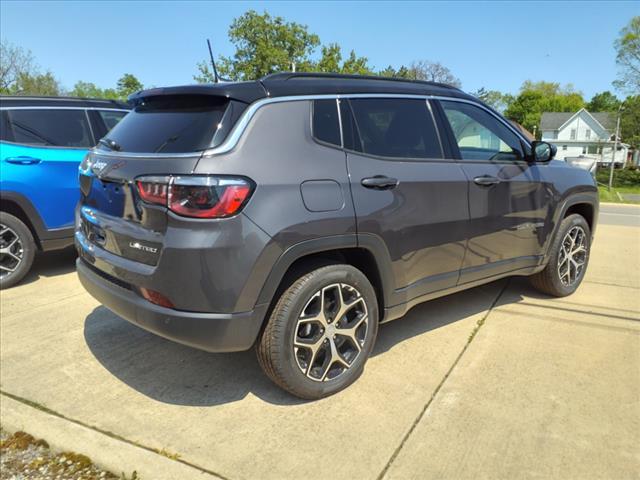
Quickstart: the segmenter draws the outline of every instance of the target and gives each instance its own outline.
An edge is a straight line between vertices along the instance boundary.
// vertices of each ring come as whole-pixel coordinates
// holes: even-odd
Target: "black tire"
[[[586,220],[580,214],[572,214],[565,218],[561,223],[556,236],[550,248],[548,263],[544,270],[530,277],[531,284],[539,291],[546,294],[557,297],[564,297],[574,293],[581,283],[585,275],[587,268],[590,255],[591,239],[591,234],[589,226]],[[580,271],[576,276],[574,281],[569,284],[565,283],[568,278],[563,276],[564,282],[560,275],[558,264],[561,258],[562,252],[562,246],[568,233],[572,231],[576,227],[581,229],[584,233],[584,263]]]
[[[298,397],[305,399],[319,399],[333,394],[352,384],[361,374],[374,345],[378,327],[379,316],[376,294],[370,282],[362,272],[350,265],[338,264],[318,268],[298,278],[279,298],[258,341],[256,348],[259,363],[268,377],[283,389]],[[338,308],[331,300],[339,294],[341,299],[346,295],[352,295],[345,304],[356,306],[339,318],[331,319],[335,312],[328,314],[327,324],[313,323],[314,337],[322,340],[313,343],[320,346],[313,362],[307,360],[312,354],[312,350],[304,348],[294,349],[294,339],[300,340],[299,334],[305,327],[298,324],[301,315],[313,306],[313,302],[319,302],[319,294],[324,299],[327,313]],[[352,340],[343,336],[337,328],[355,325],[364,313],[367,317],[357,328],[361,337],[359,354]],[[334,346],[347,349],[346,353],[341,353],[337,360],[331,360]],[[318,365],[318,358],[324,359],[322,365],[326,365],[326,379],[319,380],[323,372]],[[348,368],[341,362],[352,355]],[[361,300],[367,308],[364,312]]]
[[[11,249],[11,254],[20,256],[20,249],[21,251],[21,259],[19,264],[15,258],[6,253],[0,254],[0,264],[7,268],[15,268],[13,272],[8,272],[4,269],[0,270],[0,289],[5,289],[14,286],[24,278],[31,268],[35,255],[36,249],[36,245],[30,230],[21,220],[14,216],[4,212],[0,212],[0,232],[4,233],[0,237],[0,248],[5,247],[14,239],[13,234],[15,234],[18,240]]]

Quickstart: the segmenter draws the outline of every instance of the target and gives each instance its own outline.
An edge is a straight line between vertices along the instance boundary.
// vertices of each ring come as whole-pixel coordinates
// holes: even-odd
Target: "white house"
[[[604,112],[590,113],[584,108],[575,113],[565,112],[543,112],[541,121],[542,140],[556,145],[558,151],[555,158],[563,160],[569,157],[588,157],[600,164],[610,164],[613,156],[614,140],[616,124],[615,114]],[[624,164],[627,158],[629,145],[619,142],[615,160],[616,164]]]

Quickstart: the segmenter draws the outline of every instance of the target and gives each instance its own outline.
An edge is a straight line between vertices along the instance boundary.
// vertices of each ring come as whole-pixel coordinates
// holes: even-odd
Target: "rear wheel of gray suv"
[[[556,236],[550,248],[548,263],[544,270],[530,277],[531,284],[541,292],[558,297],[562,297],[572,294],[578,287],[582,281],[586,272],[590,253],[591,239],[591,234],[589,226],[583,216],[576,214],[572,214],[565,218],[560,225]]]
[[[318,268],[297,279],[279,298],[257,345],[258,360],[265,373],[279,386],[296,396],[307,399],[316,399],[331,395],[350,385],[361,375],[365,363],[374,345],[378,326],[378,309],[375,291],[365,275],[353,266],[340,264]]]
[[[34,259],[36,247],[33,237],[29,229],[21,220],[14,216],[4,212],[0,212],[0,289],[8,288],[18,283],[29,271]]]

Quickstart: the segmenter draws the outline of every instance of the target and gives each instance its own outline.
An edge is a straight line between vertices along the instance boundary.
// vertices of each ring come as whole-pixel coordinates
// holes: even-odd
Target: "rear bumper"
[[[76,265],[79,278],[85,289],[96,299],[120,317],[142,328],[165,338],[196,348],[213,352],[226,352],[247,350],[253,345],[257,337],[268,305],[260,305],[250,312],[217,314],[213,313],[185,312],[158,306],[149,302],[132,291],[109,281],[89,268],[82,259],[78,258]]]

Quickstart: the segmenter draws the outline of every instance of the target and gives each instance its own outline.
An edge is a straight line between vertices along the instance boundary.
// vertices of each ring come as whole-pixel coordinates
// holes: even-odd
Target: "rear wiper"
[[[112,150],[116,151],[120,151],[121,147],[118,143],[113,140],[109,139],[106,137],[99,139],[99,144],[106,146]]]

